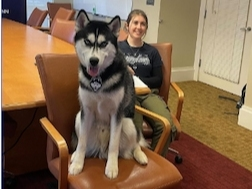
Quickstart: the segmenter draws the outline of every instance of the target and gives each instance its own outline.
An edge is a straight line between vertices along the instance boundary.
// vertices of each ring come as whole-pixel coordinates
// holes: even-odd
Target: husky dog
[[[108,23],[101,21],[89,20],[88,16],[84,10],[80,10],[76,18],[76,25],[75,46],[76,52],[80,61],[79,72],[79,87],[78,92],[81,109],[76,117],[75,123],[76,139],[75,137],[76,148],[71,158],[69,173],[75,175],[82,171],[85,157],[97,157],[107,159],[105,170],[105,175],[111,179],[116,178],[118,174],[118,157],[129,159],[133,158],[142,165],[146,165],[148,161],[147,157],[141,149],[141,146],[147,147],[147,143],[144,139],[140,130],[137,130],[132,120],[134,113],[135,91],[132,77],[127,68],[127,64],[122,53],[118,50],[117,43],[117,38],[121,24],[120,17],[116,16]]]

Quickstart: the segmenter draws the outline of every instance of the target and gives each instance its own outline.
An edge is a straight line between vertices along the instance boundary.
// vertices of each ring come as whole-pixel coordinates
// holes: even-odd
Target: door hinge
[[[206,19],[207,10],[205,10],[204,19]]]
[[[201,59],[199,59],[199,67],[201,67]]]

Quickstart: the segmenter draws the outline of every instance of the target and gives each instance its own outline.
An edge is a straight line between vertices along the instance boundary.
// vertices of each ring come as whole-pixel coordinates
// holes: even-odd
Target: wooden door
[[[251,26],[249,20],[249,10],[251,10],[250,0],[207,0],[206,3],[202,42],[200,60],[200,65],[198,79],[203,82],[235,94],[240,95],[242,87],[243,87],[247,80],[249,62],[244,57],[245,54],[249,54],[252,42],[251,33]]]

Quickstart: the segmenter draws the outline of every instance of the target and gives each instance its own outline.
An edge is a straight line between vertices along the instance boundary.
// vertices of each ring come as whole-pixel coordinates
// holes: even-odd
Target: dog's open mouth
[[[88,71],[89,75],[91,75],[93,77],[97,76],[99,72],[98,66],[90,66],[89,69],[89,73]]]

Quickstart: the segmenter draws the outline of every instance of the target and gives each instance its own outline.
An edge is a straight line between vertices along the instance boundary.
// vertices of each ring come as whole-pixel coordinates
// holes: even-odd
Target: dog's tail
[[[140,139],[138,143],[139,143],[141,147],[150,148],[150,145],[143,136],[142,132],[140,132]]]
[[[72,139],[71,137],[72,140],[71,141],[72,151],[75,151],[77,146],[78,140],[75,130],[74,130],[72,134]]]
[[[72,151],[75,151],[78,143],[78,137],[77,132],[79,132],[80,122],[81,117],[81,113],[79,111],[76,116],[75,123],[75,128],[72,134],[72,138],[71,143]]]

